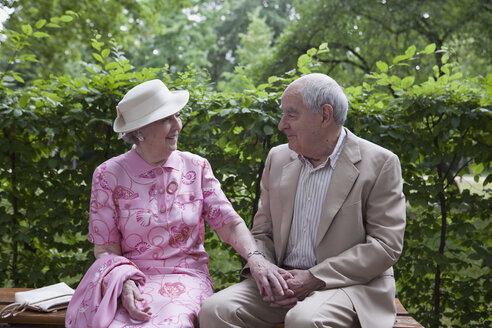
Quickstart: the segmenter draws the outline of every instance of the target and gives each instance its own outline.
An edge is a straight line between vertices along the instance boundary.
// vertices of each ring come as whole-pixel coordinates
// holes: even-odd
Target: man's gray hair
[[[333,117],[336,124],[342,126],[346,120],[348,108],[348,100],[342,89],[335,80],[325,74],[317,73],[313,73],[304,76],[295,81],[296,84],[299,80],[301,87],[301,94],[303,103],[314,113],[318,113],[324,104],[330,104],[333,109]]]

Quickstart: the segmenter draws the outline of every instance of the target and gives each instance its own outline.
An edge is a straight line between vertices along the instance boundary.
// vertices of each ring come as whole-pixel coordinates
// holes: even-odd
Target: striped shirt
[[[302,166],[297,187],[294,208],[293,219],[286,252],[286,257],[283,263],[286,266],[299,269],[307,269],[313,267],[316,263],[315,249],[318,227],[325,197],[331,178],[345,141],[346,131],[342,128],[341,132],[334,150],[330,156],[322,164],[315,168],[305,157],[299,155]]]

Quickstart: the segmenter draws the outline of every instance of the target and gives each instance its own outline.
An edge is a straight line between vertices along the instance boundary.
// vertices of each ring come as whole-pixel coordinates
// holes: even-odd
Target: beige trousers
[[[322,327],[343,328],[360,327],[355,310],[349,298],[342,289],[333,289],[313,292],[304,300],[297,303],[292,309],[275,308],[262,301],[256,285],[253,279],[248,279],[244,281],[218,292],[203,302],[199,315],[200,328],[242,327],[247,328],[270,328],[278,323],[285,322],[285,328],[297,328]]]

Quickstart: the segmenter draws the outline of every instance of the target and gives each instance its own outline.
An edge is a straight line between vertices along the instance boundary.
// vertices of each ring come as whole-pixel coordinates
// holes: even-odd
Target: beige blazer
[[[401,167],[397,156],[384,148],[358,137],[346,129],[347,135],[345,144],[334,171],[331,182],[328,188],[317,235],[316,252],[317,264],[310,269],[313,275],[326,283],[326,289],[342,288],[352,300],[362,327],[392,327],[395,319],[395,284],[392,265],[398,260],[402,250],[405,225],[405,200],[402,189]],[[261,181],[261,195],[259,209],[255,217],[252,232],[260,249],[266,254],[267,259],[280,266],[284,259],[292,221],[295,196],[301,168],[301,164],[296,153],[292,151],[285,144],[273,148],[268,155]]]

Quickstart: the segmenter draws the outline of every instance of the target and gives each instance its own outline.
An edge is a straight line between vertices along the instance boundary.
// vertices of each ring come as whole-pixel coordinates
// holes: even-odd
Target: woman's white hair
[[[292,83],[300,84],[300,91],[303,103],[314,113],[318,113],[324,104],[330,104],[333,109],[333,117],[336,124],[342,126],[346,120],[348,108],[348,100],[342,89],[335,80],[325,74],[317,73],[314,73],[303,76]]]
[[[141,140],[142,142],[148,125],[146,125],[136,130],[124,133],[120,133],[119,135],[119,139],[123,139],[124,142],[130,144],[138,144]]]

